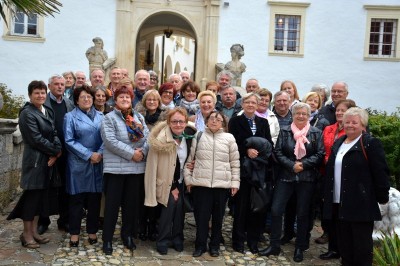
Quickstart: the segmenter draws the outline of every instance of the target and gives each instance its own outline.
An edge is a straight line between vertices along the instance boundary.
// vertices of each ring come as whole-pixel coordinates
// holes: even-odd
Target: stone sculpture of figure
[[[103,49],[104,46],[103,41],[100,37],[96,37],[92,40],[95,46],[90,47],[86,52],[86,56],[89,61],[89,66],[90,72],[95,69],[104,69],[103,65],[104,63],[108,58],[107,52]]]
[[[229,70],[234,76],[234,78],[231,83],[232,86],[241,86],[242,73],[246,71],[246,65],[242,62],[240,62],[241,57],[244,56],[244,49],[243,45],[239,44],[233,44],[230,49],[231,55],[232,60],[226,63],[224,69]]]

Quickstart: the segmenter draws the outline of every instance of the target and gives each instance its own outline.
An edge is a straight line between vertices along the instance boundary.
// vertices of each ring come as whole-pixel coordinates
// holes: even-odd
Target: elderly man
[[[66,155],[63,126],[64,115],[75,107],[73,103],[67,97],[63,97],[65,89],[65,80],[63,76],[58,75],[54,75],[49,78],[49,85],[48,83],[49,92],[46,98],[45,105],[53,110],[55,115],[55,128],[57,132],[57,135],[63,146],[61,158],[56,161],[57,168],[62,181],[62,186],[58,190],[58,200],[59,218],[57,222],[58,226],[58,229],[67,231],[69,230],[68,223],[68,213],[69,209],[68,199],[68,195],[65,191],[65,187]],[[49,217],[40,217],[37,230],[39,234],[43,234],[47,230],[50,223]]]
[[[217,110],[223,112],[225,116],[229,118],[229,119],[233,116],[238,114],[241,110],[241,105],[236,102],[236,92],[234,88],[233,87],[229,87],[224,89],[223,89],[221,93],[221,102],[217,102],[216,107]]]
[[[278,91],[274,96],[274,111],[273,111],[276,115],[277,116],[280,127],[287,126],[289,126],[292,122],[292,115],[289,108],[290,108],[290,98],[289,94],[284,91]]]
[[[92,71],[90,75],[90,80],[92,88],[95,88],[100,85],[103,86],[104,86],[104,82],[105,74],[103,70],[101,69],[96,69]]]
[[[345,82],[341,81],[337,82],[335,82],[332,86],[331,91],[331,95],[332,103],[321,108],[320,112],[318,113],[322,115],[330,122],[328,123],[332,124],[336,123],[336,117],[335,113],[336,109],[335,105],[341,100],[345,100],[347,98],[348,94],[348,86]]]
[[[138,70],[135,74],[135,81],[136,87],[134,90],[134,97],[132,105],[133,105],[134,108],[136,104],[142,100],[143,96],[148,89],[150,82],[150,76],[149,72],[143,69],[142,70]]]
[[[188,81],[189,79],[190,81],[190,73],[187,71],[181,71],[179,74],[182,80],[182,83],[184,83]]]
[[[107,87],[107,91],[110,96],[112,96],[114,92],[117,87],[119,82],[122,78],[122,76],[121,69],[118,67],[113,67],[110,72],[109,75],[110,82],[108,86]]]
[[[310,91],[312,92],[316,92],[321,96],[322,100],[323,101],[322,106],[324,106],[328,100],[330,96],[330,91],[327,85],[326,85],[322,83],[318,83],[313,85]]]
[[[125,68],[120,68],[121,72],[122,78],[129,78],[129,73],[127,69]]]
[[[253,78],[250,78],[246,83],[246,93],[255,92],[260,89],[260,87],[257,79]],[[242,101],[242,100],[240,97],[237,101],[237,103],[241,105]]]
[[[230,71],[226,70],[223,70],[217,74],[217,82],[219,83],[220,87],[221,91],[222,90],[231,86],[231,82],[234,76],[233,75]]]
[[[83,86],[84,83],[85,85],[86,80],[86,76],[84,72],[82,71],[77,71],[75,74],[76,80],[75,84],[75,88],[78,88]],[[71,98],[70,100],[72,100]]]
[[[175,104],[175,106],[179,106],[180,104],[181,98],[181,94],[180,92],[182,84],[182,79],[180,75],[178,74],[171,74],[169,77],[168,81],[174,85],[174,89],[176,92],[176,94],[173,100]]]

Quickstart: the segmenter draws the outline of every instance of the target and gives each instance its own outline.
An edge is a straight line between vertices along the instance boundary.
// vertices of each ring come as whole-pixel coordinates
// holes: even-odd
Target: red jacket
[[[339,131],[338,132],[338,127],[339,125],[337,121],[336,123],[329,126],[326,126],[323,132],[323,142],[325,149],[325,154],[324,163],[326,164],[328,160],[331,153],[331,149],[336,139],[340,138],[341,136],[345,135],[344,129],[343,128]]]

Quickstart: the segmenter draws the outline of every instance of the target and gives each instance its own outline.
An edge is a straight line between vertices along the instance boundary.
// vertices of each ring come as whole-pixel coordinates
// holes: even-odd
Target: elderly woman
[[[104,166],[105,194],[105,213],[103,229],[103,252],[107,255],[111,255],[113,250],[112,245],[112,240],[118,216],[119,209],[121,206],[122,217],[121,238],[125,247],[133,251],[136,247],[133,241],[133,236],[137,231],[137,225],[140,218],[139,216],[143,207],[144,189],[144,173],[146,165],[144,158],[147,152],[144,146],[149,132],[142,115],[132,110],[133,90],[124,86],[118,86],[114,93],[115,106],[113,111],[107,114],[104,118],[101,129],[101,135],[104,142],[103,162]]]
[[[341,137],[333,144],[331,153],[326,166],[326,177],[324,199],[324,218],[334,220],[337,230],[339,251],[342,258],[342,265],[372,265],[373,257],[372,253],[373,245],[372,234],[374,222],[382,219],[378,204],[387,204],[389,197],[389,170],[385,158],[383,147],[380,141],[365,132],[368,122],[368,113],[361,108],[353,107],[345,112],[343,120],[345,135]]]
[[[244,176],[242,171],[241,176],[241,186],[239,192],[233,197],[235,206],[232,236],[232,247],[236,252],[244,253],[244,243],[247,237],[247,244],[250,250],[253,254],[258,253],[258,246],[259,237],[264,227],[265,215],[265,211],[255,213],[250,210],[250,193],[252,186],[248,181],[251,177]],[[240,155],[241,168],[246,157],[253,159],[257,158],[260,151],[253,148],[246,148],[246,139],[254,136],[263,138],[273,145],[270,133],[269,124],[267,120],[257,116],[255,114],[260,98],[258,94],[252,93],[248,93],[243,96],[242,105],[244,111],[242,115],[231,118],[229,122],[229,131],[235,138]]]
[[[215,110],[215,107],[217,99],[215,94],[213,92],[209,91],[203,91],[198,94],[197,98],[199,102],[200,109],[198,110],[196,114],[190,117],[189,120],[195,123],[195,128],[196,126],[197,131],[204,131],[205,127],[205,118],[209,116],[211,112]]]
[[[41,237],[37,231],[37,226],[39,215],[46,217],[52,214],[50,208],[49,196],[50,180],[53,177],[49,174],[51,168],[61,154],[61,143],[57,136],[54,123],[54,113],[51,109],[44,105],[46,98],[47,88],[44,82],[34,80],[28,86],[28,93],[30,101],[23,106],[19,115],[19,126],[24,143],[24,149],[22,161],[22,171],[20,183],[23,193],[14,209],[7,218],[7,220],[18,218],[23,219],[23,232],[20,236],[21,245],[27,248],[39,248],[41,244],[45,244],[49,242],[49,238]]]
[[[161,215],[159,220],[158,235],[156,246],[158,252],[162,255],[168,254],[168,248],[172,245],[177,252],[183,251],[183,224],[184,220],[183,197],[183,191],[184,187],[183,178],[183,168],[189,154],[193,135],[196,131],[193,125],[188,124],[188,118],[186,110],[181,107],[176,107],[168,112],[167,121],[160,122],[153,128],[148,141],[150,146],[147,161],[145,176],[145,205],[153,207],[161,204]]]
[[[319,84],[314,84],[311,89],[310,92],[316,92],[321,96],[322,102],[322,106],[324,106],[327,102],[330,96],[330,90],[328,86],[322,83],[317,83]]]
[[[322,131],[323,131],[325,127],[329,125],[329,121],[327,119],[326,120],[322,114],[319,114],[319,110],[321,109],[323,103],[322,100],[321,95],[316,92],[310,92],[306,94],[307,95],[303,98],[303,102],[309,104],[311,109],[311,114],[309,119],[311,126],[312,126],[316,127]]]
[[[296,86],[294,82],[289,80],[286,80],[282,82],[280,86],[280,91],[284,91],[288,93],[290,97],[290,110],[292,110],[292,106],[299,102],[300,101],[299,98],[298,92]]]
[[[98,220],[99,218],[101,196],[103,185],[103,167],[102,163],[103,143],[100,133],[100,128],[104,115],[93,107],[93,98],[91,90],[86,84],[81,87],[75,88],[73,93],[74,99],[75,109],[65,115],[63,129],[65,138],[66,148],[68,152],[66,178],[66,189],[69,196],[69,221],[70,247],[78,247],[79,243],[79,237],[84,206],[87,209],[86,230],[88,234],[90,244],[97,243]]]
[[[180,92],[182,96],[180,103],[180,106],[185,108],[187,111],[189,116],[195,115],[199,109],[199,103],[197,99],[197,97],[200,92],[200,88],[195,82],[191,81],[186,81],[181,87]]]
[[[170,83],[167,82],[162,84],[159,89],[159,93],[161,97],[161,101],[162,105],[161,106],[165,108],[171,109],[175,107],[175,104],[173,100],[175,96],[177,93],[174,87],[174,84]]]
[[[65,86],[64,97],[69,98],[72,102],[73,100],[73,91],[75,86],[76,78],[75,74],[71,71],[67,71],[62,74],[65,80]]]
[[[93,105],[96,110],[102,112],[104,115],[110,112],[110,110],[111,112],[113,107],[108,105],[107,101],[111,98],[110,97],[107,92],[105,86],[100,85],[95,88],[94,89],[94,94]]]
[[[331,149],[335,141],[339,138],[345,134],[343,127],[343,116],[346,111],[350,108],[356,106],[355,101],[348,99],[344,100],[341,100],[337,103],[336,108],[336,123],[328,126],[324,128],[323,135],[323,142],[325,150],[324,165],[326,164],[331,153]],[[331,220],[321,219],[321,226],[324,231],[323,235],[314,241],[319,244],[324,244],[328,241],[328,251],[320,255],[319,257],[324,260],[335,259],[340,258],[339,251],[337,245],[337,237],[336,226]],[[323,205],[323,201],[321,201],[321,210]],[[324,177],[322,183],[325,179]],[[320,193],[323,194],[323,191]],[[323,188],[323,184],[321,187]]]
[[[141,114],[142,114],[145,119],[146,125],[148,126],[149,130],[151,130],[157,122],[162,121],[166,119],[166,108],[162,106],[161,98],[159,92],[156,90],[148,90],[144,95],[141,102],[136,105],[134,109],[140,113]]]
[[[275,145],[278,137],[280,128],[278,120],[275,114],[270,110],[269,110],[271,99],[272,101],[272,93],[267,89],[263,88],[256,91],[256,93],[260,96],[260,100],[257,109],[258,110],[254,113],[258,116],[267,119],[269,123],[270,132],[274,145]]]
[[[298,197],[296,210],[297,220],[297,235],[293,260],[300,263],[303,259],[303,253],[309,246],[307,234],[309,229],[310,209],[312,202],[315,184],[319,173],[318,170],[323,160],[324,152],[322,141],[322,132],[318,129],[310,125],[309,120],[311,112],[310,105],[300,102],[293,106],[293,121],[291,126],[282,127],[278,139],[275,149],[277,159],[280,164],[280,170],[278,180],[275,188],[272,206],[272,218],[270,242],[269,247],[260,252],[260,255],[268,256],[273,255],[278,255],[281,250],[282,216],[288,201],[293,193]]]
[[[206,83],[206,90],[211,91],[216,95],[218,95],[219,89],[220,91],[220,86],[216,81],[212,80]]]
[[[194,215],[196,222],[196,233],[195,250],[192,257],[200,257],[207,249],[207,241],[209,226],[208,222],[212,216],[212,226],[211,239],[209,245],[209,251],[211,256],[215,257],[219,256],[219,248],[223,217],[227,200],[229,195],[234,196],[239,189],[240,181],[240,166],[239,155],[235,138],[229,133],[223,132],[226,127],[226,119],[224,115],[214,110],[206,119],[206,128],[203,134],[198,131],[197,136],[198,142],[193,140],[190,156],[189,154],[188,162],[195,160],[194,170],[190,167],[185,167],[185,183],[189,192],[193,194],[194,208]]]
[[[158,90],[158,76],[156,72],[151,70],[149,71],[148,71],[150,75],[149,90]]]

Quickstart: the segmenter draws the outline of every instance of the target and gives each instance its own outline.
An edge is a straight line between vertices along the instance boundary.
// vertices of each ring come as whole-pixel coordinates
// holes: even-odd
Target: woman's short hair
[[[212,97],[214,104],[216,104],[217,100],[217,98],[215,94],[211,91],[209,91],[205,90],[207,91],[202,91],[198,94],[197,98],[200,103],[201,98],[205,96],[209,96]]]
[[[74,81],[76,81],[76,77],[74,73],[72,71],[69,71],[62,73],[62,76],[66,79],[67,76],[70,75],[73,77]]]
[[[356,105],[355,101],[354,101],[350,99],[343,99],[345,100],[340,100],[336,103],[335,107],[337,108],[338,106],[342,104],[346,106],[347,108],[348,109],[354,107],[356,107]]]
[[[319,102],[317,108],[318,109],[320,109],[322,106],[323,102],[320,94],[316,92],[308,92],[302,100],[302,102],[306,103],[307,100],[311,97],[318,97]]]
[[[163,83],[160,87],[158,91],[161,96],[165,91],[170,90],[172,89],[173,91],[173,97],[175,97],[177,92],[176,91],[173,84],[169,82],[165,82],[167,83]]]
[[[222,112],[215,110],[211,112],[205,119],[205,124],[207,125],[210,118],[212,114],[215,114],[215,118],[216,117],[220,116],[222,119],[222,128],[226,128],[227,124],[227,120],[225,116]]]
[[[212,80],[210,82],[209,80],[206,84],[206,90],[207,90],[209,86],[215,86],[217,87],[217,91],[221,90],[220,89],[220,87],[219,83],[215,82],[217,81]]]
[[[32,95],[33,91],[36,89],[45,90],[47,94],[47,87],[45,83],[42,81],[34,80],[30,82],[28,86],[28,94],[29,96]]]
[[[196,82],[190,80],[186,82],[185,82],[181,85],[180,92],[181,94],[189,89],[191,91],[196,93],[196,97],[200,92],[200,88]]]
[[[94,95],[92,91],[88,85],[84,84],[82,86],[73,90],[73,96],[74,104],[77,105],[78,103],[79,97],[82,91],[84,91],[90,95],[94,98]]]
[[[368,122],[369,116],[367,111],[359,107],[351,107],[344,113],[343,117],[343,121],[349,116],[359,116],[362,126],[366,127],[368,126]]]
[[[283,85],[286,83],[290,83],[292,86],[294,90],[294,96],[293,94],[294,99],[299,100],[299,96],[298,93],[297,88],[294,82],[289,80],[285,80],[281,83],[280,87],[280,91],[283,91],[284,87]]]
[[[259,89],[255,92],[261,97],[269,96],[271,102],[272,100],[272,92],[265,88],[260,88],[262,89]]]
[[[146,104],[147,97],[148,98],[152,96],[155,97],[155,98],[158,102],[159,103],[159,107],[160,107],[162,103],[161,102],[161,97],[158,91],[156,90],[149,90],[143,95],[142,102],[141,100],[142,106],[146,109],[147,109]]]
[[[106,87],[102,85],[98,85],[94,88],[92,88],[92,93],[93,91],[94,95],[98,92],[96,91],[103,91],[105,95],[106,99],[106,101],[108,101],[110,97],[108,93],[107,92]]]
[[[293,115],[297,113],[296,112],[300,109],[306,109],[307,111],[308,116],[312,115],[311,114],[311,108],[307,103],[299,102],[298,103],[292,106],[292,113]]]
[[[132,89],[127,87],[128,86],[123,85],[122,86],[118,86],[114,92],[113,95],[114,100],[116,100],[119,95],[122,94],[128,94],[131,98],[132,101],[134,98],[134,94]]]
[[[170,124],[171,120],[171,118],[174,114],[179,113],[185,117],[185,121],[187,124],[188,120],[188,115],[187,110],[183,107],[179,107],[181,106],[168,110],[167,117],[167,124]]]
[[[327,101],[329,99],[330,95],[330,91],[329,87],[326,84],[320,83],[316,84],[314,84],[311,89],[310,91],[313,92],[319,92],[323,91],[325,95],[325,99],[323,99],[323,101]]]
[[[261,99],[261,97],[259,96],[260,95],[254,92],[249,92],[251,93],[247,93],[242,96],[242,103],[251,97],[255,97],[257,102],[258,104]]]
[[[135,88],[135,84],[134,81],[129,78],[125,77],[126,78],[122,78],[118,83],[117,87],[131,85],[133,89]]]

